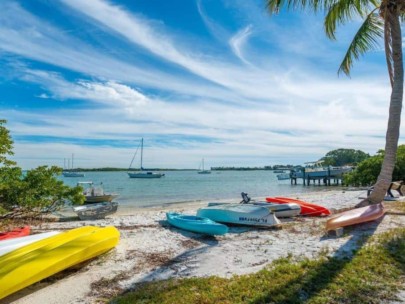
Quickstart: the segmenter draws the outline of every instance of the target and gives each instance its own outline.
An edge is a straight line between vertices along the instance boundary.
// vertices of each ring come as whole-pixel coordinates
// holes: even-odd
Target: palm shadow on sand
[[[351,236],[349,240],[338,249],[331,258],[327,258],[315,268],[312,268],[303,275],[288,281],[280,285],[261,298],[250,302],[251,304],[268,303],[306,303],[313,297],[319,294],[322,290],[326,289],[329,284],[333,283],[336,278],[341,272],[353,259],[356,255],[357,251],[365,244],[374,233],[384,217],[381,218],[372,222],[360,224],[347,228],[346,236]],[[346,300],[349,293],[350,303],[364,303],[362,296],[356,289],[351,292],[344,291],[345,298]],[[375,293],[377,300],[379,293],[371,285],[368,291],[369,295]],[[335,238],[335,236],[324,235],[320,241],[328,239]],[[289,295],[285,297],[286,290],[289,290]],[[273,300],[282,298],[282,301]]]
[[[349,236],[347,242],[337,249],[331,257],[327,258],[322,262],[318,263],[316,267],[310,269],[300,276],[284,282],[261,297],[248,302],[253,304],[272,303],[306,303],[325,289],[335,281],[345,267],[352,262],[358,252],[367,242],[375,232],[384,217],[380,219],[346,228],[345,237]],[[124,294],[150,281],[172,278],[171,274],[166,271],[177,264],[187,263],[190,258],[204,253],[212,246],[218,245],[218,240],[214,237],[203,237],[199,236],[197,239],[204,242],[206,246],[199,247],[188,250],[181,254],[171,259],[148,274],[121,294]],[[346,291],[344,293],[346,301],[349,294],[350,303],[365,303],[361,293],[356,290]],[[381,291],[370,285],[367,290],[368,296],[374,296],[377,301]],[[177,272],[174,277],[188,277],[187,273]],[[236,227],[235,233],[241,233],[251,229],[242,227],[242,231],[237,230],[241,227]],[[396,259],[405,265],[405,258],[401,256],[395,256]],[[337,237],[326,235],[319,240],[322,241]],[[174,229],[180,233],[184,233],[185,236],[190,237],[189,233],[183,232],[179,229],[172,227],[170,229]],[[405,266],[401,273],[405,274]]]

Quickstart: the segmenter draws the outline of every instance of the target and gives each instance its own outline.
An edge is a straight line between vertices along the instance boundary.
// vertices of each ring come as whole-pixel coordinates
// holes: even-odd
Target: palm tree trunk
[[[402,46],[402,40],[400,23],[398,13],[396,12],[391,12],[391,17],[385,22],[391,22],[391,30],[390,32],[392,44],[393,62],[394,72],[392,90],[390,101],[388,125],[386,136],[385,153],[382,167],[373,191],[368,198],[356,205],[356,207],[359,207],[382,202],[384,198],[392,180],[392,175],[395,165],[396,156],[400,131],[401,113],[402,107],[404,74],[403,69]],[[390,51],[386,49],[385,52]]]

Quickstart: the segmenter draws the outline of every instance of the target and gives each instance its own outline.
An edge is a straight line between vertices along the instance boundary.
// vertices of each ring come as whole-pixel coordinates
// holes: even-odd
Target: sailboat
[[[67,169],[62,172],[63,176],[66,177],[83,177],[85,176],[84,173],[77,172],[73,170],[73,166],[74,154],[72,154],[72,164],[71,169]]]
[[[140,172],[128,172],[128,176],[131,178],[160,178],[166,175],[162,173],[157,173],[149,171],[145,171],[142,165],[143,161],[143,139],[142,137],[140,145],[141,147],[141,159]],[[136,151],[129,167],[129,169],[130,171],[131,167],[136,155],[139,148],[138,146],[138,148]]]
[[[204,157],[202,160],[202,170],[198,171],[198,174],[211,174],[211,170],[205,170],[204,167]]]

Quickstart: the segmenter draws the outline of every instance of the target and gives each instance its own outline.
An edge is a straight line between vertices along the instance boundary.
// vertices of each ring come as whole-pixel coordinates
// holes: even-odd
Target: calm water
[[[239,202],[241,199],[240,192],[247,192],[250,197],[279,196],[304,192],[324,190],[327,187],[319,186],[315,186],[305,187],[301,184],[295,185],[291,185],[289,180],[278,181],[274,172],[259,170],[257,171],[214,171],[210,174],[199,174],[195,171],[169,171],[165,172],[166,176],[158,179],[133,179],[129,178],[126,172],[85,172],[85,177],[79,178],[61,178],[65,183],[71,186],[76,185],[78,181],[93,181],[96,185],[102,181],[105,192],[114,192],[120,195],[116,200],[122,205],[128,207],[141,207],[161,205],[171,203],[176,203],[206,200],[234,199]]]

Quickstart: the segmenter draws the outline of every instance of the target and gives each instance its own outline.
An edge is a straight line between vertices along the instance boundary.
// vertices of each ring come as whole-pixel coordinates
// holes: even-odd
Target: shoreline
[[[91,221],[79,221],[47,222],[33,228],[35,233],[58,229],[62,230],[87,225],[104,226],[115,225],[122,235],[118,246],[106,254],[86,263],[75,271],[64,271],[55,279],[48,279],[41,283],[37,283],[0,301],[0,303],[32,304],[41,303],[94,303],[102,299],[109,299],[142,282],[171,278],[198,277],[215,275],[225,277],[256,272],[276,259],[290,255],[297,258],[318,256],[322,252],[326,252],[330,255],[350,255],[358,245],[358,241],[365,235],[380,233],[396,227],[405,225],[405,218],[398,215],[385,216],[381,221],[366,223],[355,229],[348,229],[348,233],[339,238],[329,236],[325,234],[324,227],[327,218],[299,217],[288,219],[282,219],[282,229],[262,229],[240,226],[230,226],[230,232],[224,236],[209,237],[175,228],[166,223],[165,212],[170,210],[192,214],[200,207],[207,205],[206,201],[166,206],[158,206],[143,208],[133,208],[125,212],[121,211],[103,220]],[[324,206],[333,210],[341,210],[353,207],[359,201],[358,197],[365,195],[365,190],[327,190],[289,196]],[[386,208],[392,202],[386,202]]]

